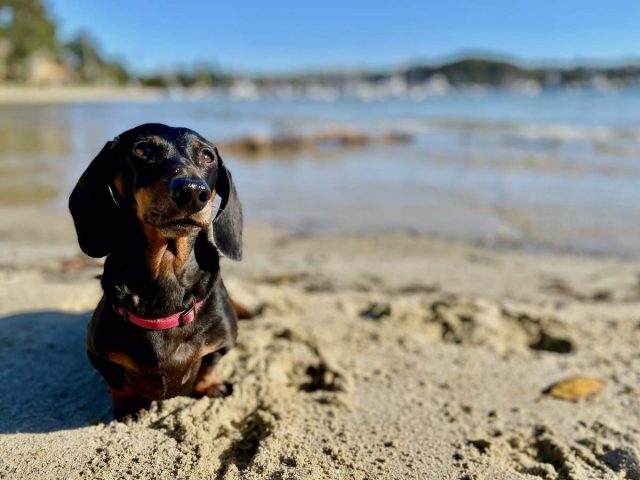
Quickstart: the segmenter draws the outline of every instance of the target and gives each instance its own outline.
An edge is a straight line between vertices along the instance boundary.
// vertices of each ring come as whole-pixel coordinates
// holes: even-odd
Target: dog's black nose
[[[211,191],[208,185],[200,178],[188,177],[175,177],[169,182],[168,187],[170,197],[177,207],[184,209],[190,212],[196,212],[202,210],[211,197]]]

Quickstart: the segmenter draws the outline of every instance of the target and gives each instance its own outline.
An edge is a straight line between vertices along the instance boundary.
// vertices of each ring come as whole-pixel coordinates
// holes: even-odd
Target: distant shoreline
[[[20,86],[13,86],[1,85],[0,90],[0,105],[29,104],[100,102],[123,101],[154,101],[166,97],[167,91],[163,89],[144,87],[122,87],[76,86],[52,87]]]
[[[398,92],[385,83],[373,88],[361,86],[346,90],[336,87],[303,88],[298,91],[277,87],[258,88],[252,84],[240,84],[227,88],[209,86],[189,87],[172,86],[166,87],[134,86],[102,86],[80,85],[56,86],[15,85],[0,84],[0,105],[23,105],[120,102],[152,102],[170,99],[179,100],[196,100],[218,98],[241,101],[270,100],[306,100],[326,103],[343,99],[364,101],[393,100],[402,100],[423,101],[429,98],[446,96],[454,94],[466,94],[475,95],[489,93],[502,93],[526,96],[536,96],[541,93],[557,91],[557,89],[546,89],[527,82],[506,87],[479,85],[469,85],[461,87],[446,87],[442,85],[431,85],[424,88],[407,87]],[[577,90],[607,93],[637,90],[637,87],[616,88],[610,84],[594,87],[584,87]],[[577,89],[566,89],[573,92]]]

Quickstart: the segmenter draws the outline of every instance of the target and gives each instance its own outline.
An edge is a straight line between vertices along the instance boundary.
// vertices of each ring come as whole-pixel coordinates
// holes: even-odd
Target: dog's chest
[[[177,336],[152,335],[147,337],[143,336],[136,341],[136,348],[125,351],[114,350],[106,352],[107,359],[123,367],[127,381],[143,394],[157,398],[164,398],[177,395],[190,385],[197,373],[201,359],[207,351],[206,347],[192,338],[185,338],[181,335]]]
[[[144,331],[136,328],[121,330],[119,335],[97,336],[96,347],[108,361],[120,365],[124,370],[126,381],[142,394],[151,398],[166,398],[180,394],[191,385],[197,374],[203,357],[220,349],[222,342],[222,338],[216,341],[196,324],[190,324],[184,327],[177,327],[161,331]],[[106,342],[107,337],[112,340]]]

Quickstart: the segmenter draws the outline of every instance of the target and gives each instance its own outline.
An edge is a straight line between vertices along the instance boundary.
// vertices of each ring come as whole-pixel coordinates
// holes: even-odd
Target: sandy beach
[[[234,298],[259,312],[255,319],[241,322],[238,346],[221,362],[221,371],[233,385],[233,395],[223,399],[178,398],[158,403],[139,422],[111,422],[108,389],[84,357],[85,324],[101,293],[96,277],[101,271],[100,262],[80,256],[69,217],[60,211],[18,206],[1,212],[5,219],[0,226],[0,357],[3,363],[0,386],[0,478],[183,479],[639,479],[640,394],[640,308],[640,262],[578,256],[493,250],[421,235],[297,235],[253,223],[246,228],[246,256],[242,263],[223,262],[223,277]],[[553,384],[577,376],[595,380],[561,399],[547,392]]]
[[[473,2],[245,2],[239,7],[231,2],[85,2],[57,0],[0,1],[0,480],[640,480],[640,2],[631,2]],[[81,251],[69,207],[69,199],[84,251],[112,258],[92,259]],[[231,308],[240,313],[236,330]]]
[[[50,104],[73,103],[93,102],[97,103],[132,100],[141,101],[153,101],[167,95],[166,91],[147,87],[95,86],[46,86],[42,87],[23,85],[6,85],[0,85],[0,105],[14,105],[31,104],[35,105]]]

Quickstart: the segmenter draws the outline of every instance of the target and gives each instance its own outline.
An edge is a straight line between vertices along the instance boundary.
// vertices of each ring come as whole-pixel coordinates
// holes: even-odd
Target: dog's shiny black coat
[[[214,145],[192,130],[157,124],[145,124],[125,132],[106,144],[81,177],[70,197],[69,205],[82,251],[93,257],[107,256],[102,279],[104,294],[89,324],[87,347],[90,360],[103,375],[111,390],[116,417],[122,417],[148,405],[150,401],[192,392],[195,383],[206,383],[218,358],[234,345],[237,332],[237,319],[220,276],[220,253],[236,261],[242,257],[242,210],[231,175]],[[158,331],[145,330],[129,322],[115,311],[120,308],[146,318],[158,318],[189,309],[199,300],[205,300],[193,322],[184,326]],[[216,213],[212,203],[216,194],[221,198],[220,209]]]

